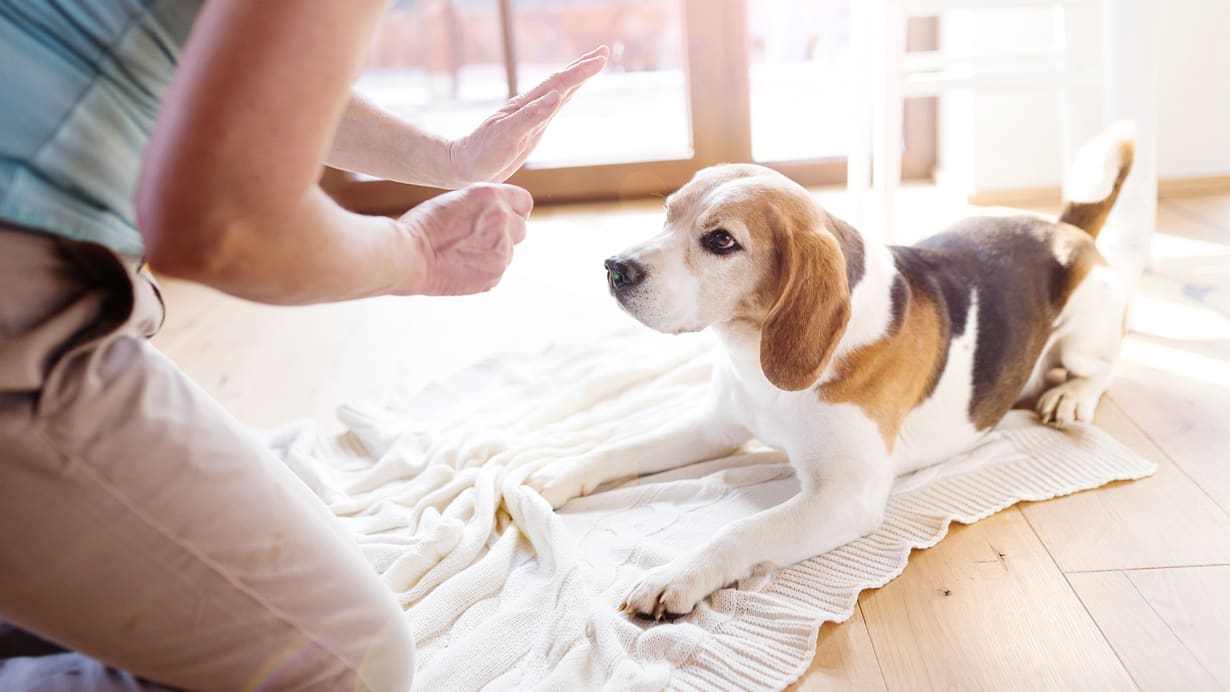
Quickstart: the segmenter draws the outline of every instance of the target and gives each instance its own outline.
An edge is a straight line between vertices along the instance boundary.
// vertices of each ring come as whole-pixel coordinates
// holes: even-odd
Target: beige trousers
[[[160,325],[163,309],[153,280],[101,247],[0,227],[0,619],[147,679],[187,689],[401,690],[409,688],[413,669],[413,642],[404,612],[331,515],[303,483],[146,340]]]

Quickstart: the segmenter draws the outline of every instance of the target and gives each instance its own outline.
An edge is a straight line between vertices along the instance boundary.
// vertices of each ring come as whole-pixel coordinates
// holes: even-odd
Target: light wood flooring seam
[[[1141,591],[1139,586],[1125,573],[1132,570],[1122,570],[1128,583],[1144,604],[1161,622],[1197,666],[1211,677],[1215,677],[1214,673],[1208,669],[1200,659],[1198,652],[1192,650],[1180,633],[1175,631],[1168,619],[1156,609],[1152,601]]]
[[[1073,585],[1066,572],[1062,568],[1051,552],[1050,548],[1043,539],[1026,512],[1020,511],[1019,504],[1011,508],[1020,514],[1051,562],[1062,577],[1065,583],[1087,616],[1099,633],[1109,649],[1113,653],[1126,674],[1131,679],[1137,690],[1143,690],[1141,683],[1136,678],[1107,633],[1081,597],[1079,592]]]
[[[1216,562],[1212,563],[1188,564],[1175,564],[1160,566],[1150,566],[1119,568],[1095,569],[1074,569],[1065,571],[1064,574],[1102,574],[1144,572],[1162,572],[1167,570],[1230,567],[1230,563]]]
[[[1145,426],[1141,425],[1127,407],[1117,400],[1111,393],[1107,392],[1104,397],[1111,400],[1124,414],[1130,424],[1140,432],[1175,468],[1180,474],[1186,478],[1219,510],[1230,518],[1230,511],[1195,478],[1183,466],[1166,448],[1163,444],[1152,435]],[[1098,571],[1096,570],[1084,570],[1088,571]]]
[[[856,606],[860,618],[863,621],[871,651],[877,667],[884,689],[892,692],[884,667],[881,661],[879,652],[876,645],[875,637],[872,633],[871,628],[866,626],[866,614],[863,612],[861,599],[863,594],[860,593]]]

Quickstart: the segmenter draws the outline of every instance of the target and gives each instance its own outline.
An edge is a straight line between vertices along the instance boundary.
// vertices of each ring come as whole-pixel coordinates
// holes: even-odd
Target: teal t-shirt
[[[99,242],[124,255],[141,255],[144,247],[136,226],[134,199],[142,154],[160,103],[202,0],[0,0],[0,220],[73,239]]]

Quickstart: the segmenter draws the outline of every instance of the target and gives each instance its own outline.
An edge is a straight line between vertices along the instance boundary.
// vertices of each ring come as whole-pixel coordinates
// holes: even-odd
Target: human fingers
[[[550,121],[555,114],[562,105],[562,95],[557,91],[551,91],[517,110],[506,117],[498,125],[504,129],[504,136],[516,143],[520,142],[528,133]]]
[[[504,209],[495,208],[485,211],[477,220],[472,241],[472,246],[488,256],[497,257],[500,271],[511,262],[514,247],[524,236],[524,219]]]
[[[582,72],[583,76],[579,81],[575,81],[564,91],[564,102],[566,103],[580,86],[591,77],[602,71],[609,62],[609,49],[605,46],[601,46],[575,61],[559,72],[568,73],[585,61],[589,64]],[[600,63],[596,62],[600,59]]]
[[[511,210],[523,219],[528,218],[533,209],[534,203],[532,195],[525,189],[517,186],[504,184],[493,184],[492,186]]]
[[[607,65],[607,58],[605,53],[600,53],[594,56],[581,59],[548,77],[533,88],[519,96],[513,98],[506,107],[508,111],[519,109],[525,104],[537,99],[553,90],[563,93],[573,90],[602,70]]]
[[[525,240],[527,233],[527,229],[526,218],[519,216],[513,216],[509,221],[507,228],[508,235],[513,245],[518,244]]]
[[[563,70],[566,70],[585,60],[600,56],[609,59],[610,51],[606,45],[601,45],[580,56],[566,66]]]

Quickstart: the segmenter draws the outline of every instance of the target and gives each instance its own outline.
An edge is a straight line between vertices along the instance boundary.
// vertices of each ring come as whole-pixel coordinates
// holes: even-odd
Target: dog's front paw
[[[653,569],[646,573],[631,589],[619,609],[627,614],[653,620],[674,619],[690,613],[700,601],[721,584],[713,585],[714,576],[701,569],[690,568],[683,561],[677,560]]]

